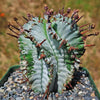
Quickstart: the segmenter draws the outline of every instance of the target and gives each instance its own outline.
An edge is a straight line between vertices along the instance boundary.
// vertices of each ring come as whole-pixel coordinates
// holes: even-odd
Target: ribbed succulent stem
[[[90,30],[95,28],[95,26],[96,25],[88,23],[80,26],[76,25],[83,16],[78,17],[80,16],[78,14],[79,10],[74,10],[70,18],[70,16],[69,16],[72,11],[69,7],[65,13],[64,7],[56,13],[54,13],[53,9],[49,9],[47,5],[46,4],[44,8],[45,10],[44,16],[43,18],[39,17],[34,17],[30,14],[27,14],[27,18],[23,16],[22,15],[23,19],[27,22],[23,25],[21,25],[16,17],[15,16],[14,20],[17,24],[20,27],[18,28],[13,25],[9,23],[8,28],[15,34],[6,33],[18,39],[19,46],[20,52],[20,57],[21,67],[25,69],[26,73],[25,74],[23,70],[23,74],[27,75],[26,79],[27,83],[29,80],[29,83],[34,92],[43,93],[44,93],[43,98],[43,100],[46,95],[48,98],[49,93],[53,92],[58,93],[56,92],[62,93],[62,91],[66,89],[67,90],[73,89],[79,80],[78,78],[74,79],[74,75],[76,78],[76,72],[77,72],[81,62],[80,61],[80,57],[84,54],[86,46],[87,47],[95,46],[92,44],[85,44],[84,41],[88,37],[92,36],[96,36],[100,33],[98,32],[92,34],[84,35],[85,34]],[[17,34],[16,30],[17,31],[19,32]]]

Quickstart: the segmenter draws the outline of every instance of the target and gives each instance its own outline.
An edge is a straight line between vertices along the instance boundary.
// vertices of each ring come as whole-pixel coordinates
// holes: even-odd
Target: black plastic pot
[[[11,66],[6,73],[2,78],[0,81],[0,87],[4,85],[3,84],[8,80],[8,78],[10,75],[12,73],[17,69],[21,67],[18,65],[14,65],[16,66]]]
[[[0,81],[0,87],[3,86],[3,85],[7,80],[11,73],[12,73],[17,69],[21,67],[19,65],[15,65],[15,66],[10,67],[6,73],[2,78]],[[84,72],[85,70],[87,74],[92,86],[94,91],[95,91],[95,94],[99,99],[100,100],[100,93],[98,91],[98,89],[97,89],[95,84],[91,76],[86,68],[81,67]]]

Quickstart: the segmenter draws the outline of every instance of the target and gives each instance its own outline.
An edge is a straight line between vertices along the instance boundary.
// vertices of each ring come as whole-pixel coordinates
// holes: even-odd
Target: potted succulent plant
[[[87,24],[80,26],[77,25],[77,23],[83,16],[79,17],[78,12],[80,11],[78,10],[74,10],[73,13],[69,7],[65,13],[64,8],[63,8],[57,13],[52,10],[54,9],[50,9],[45,5],[44,9],[45,9],[44,17],[43,18],[39,17],[35,17],[30,14],[26,15],[28,16],[27,18],[23,16],[26,22],[24,25],[20,25],[20,24],[17,18],[13,18],[19,26],[18,28],[13,25],[9,23],[8,27],[14,34],[7,33],[10,35],[18,39],[18,41],[20,52],[20,66],[17,66],[11,67],[4,77],[2,79],[0,83],[1,87],[1,91],[4,91],[6,87],[6,93],[1,96],[2,100],[3,98],[7,99],[8,97],[12,100],[12,99],[21,100],[25,99],[26,100],[47,100],[45,99],[52,100],[90,100],[94,99],[95,100],[99,100],[100,96],[98,91],[91,77],[88,72],[85,68],[80,67],[80,57],[84,54],[85,50],[86,47],[95,46],[90,44],[86,45],[85,44],[84,42],[88,36],[94,36],[98,35],[98,32],[94,33],[95,34],[83,35],[90,30],[95,28],[94,24]],[[16,71],[14,70],[18,68],[20,68]],[[11,86],[11,88],[9,88],[9,83]],[[11,93],[9,91],[15,91]],[[71,17],[69,14],[72,13]],[[11,73],[13,74],[8,74]],[[10,78],[7,77],[9,76]],[[7,95],[9,94],[10,96]],[[18,95],[21,94],[23,95]]]

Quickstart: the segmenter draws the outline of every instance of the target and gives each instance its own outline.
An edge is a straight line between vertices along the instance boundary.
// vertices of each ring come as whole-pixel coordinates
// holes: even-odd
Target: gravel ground
[[[16,70],[18,71],[13,72],[9,77],[7,81],[7,82],[4,83],[4,86],[0,87],[0,100],[41,100],[43,96],[43,94],[37,94],[32,91],[29,86],[28,84],[27,86],[27,82],[24,83],[23,84],[21,79],[24,79],[23,74],[18,72],[20,72],[20,70]],[[49,95],[48,100],[99,100],[97,96],[95,94],[88,78],[85,74],[87,72],[83,71],[85,72],[81,72],[83,73],[79,83],[77,83],[75,87],[71,90],[65,91],[61,94],[56,93],[56,94],[53,93]],[[42,100],[47,100],[45,99],[44,99]]]

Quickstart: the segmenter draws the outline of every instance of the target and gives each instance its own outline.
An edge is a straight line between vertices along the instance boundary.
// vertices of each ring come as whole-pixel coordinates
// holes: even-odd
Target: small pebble
[[[92,100],[97,100],[93,98]]]
[[[92,97],[95,97],[95,93],[93,91],[91,94]]]
[[[58,94],[57,92],[55,95],[57,99],[59,95]]]
[[[17,97],[16,100],[22,100],[22,98],[21,97]]]
[[[0,88],[0,92],[3,93],[4,91],[4,89]]]
[[[9,87],[5,90],[7,91],[11,91],[11,88]]]
[[[27,87],[25,86],[21,87],[25,90],[27,90]]]
[[[33,96],[31,96],[30,99],[33,99]]]

